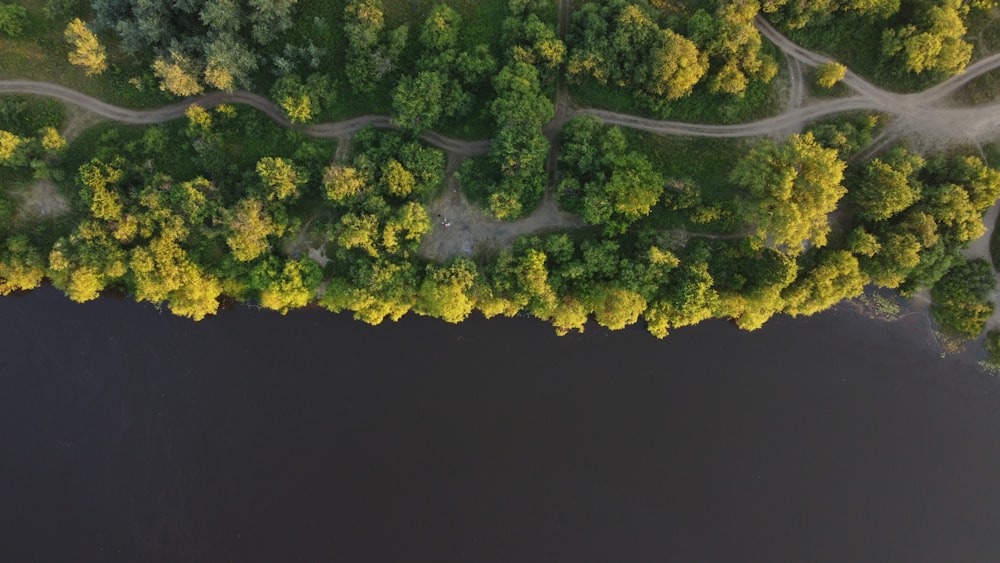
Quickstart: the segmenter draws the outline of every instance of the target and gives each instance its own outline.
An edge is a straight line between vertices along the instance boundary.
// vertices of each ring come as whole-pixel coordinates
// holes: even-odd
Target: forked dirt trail
[[[949,107],[946,99],[971,80],[1000,67],[1000,53],[975,62],[962,74],[915,94],[899,94],[880,89],[849,70],[842,82],[854,92],[850,97],[819,101],[809,100],[804,93],[805,69],[834,60],[796,45],[758,15],[755,23],[760,31],[782,51],[789,62],[789,106],[779,115],[753,122],[731,125],[712,125],[651,119],[593,108],[573,108],[563,84],[557,85],[554,119],[543,128],[550,141],[556,141],[561,126],[574,116],[594,116],[608,124],[649,131],[660,134],[724,138],[757,137],[800,131],[808,122],[849,111],[866,110],[892,115],[893,123],[875,142],[884,147],[900,136],[915,135],[926,147],[966,142],[977,143],[1000,136],[1000,102],[965,108]],[[237,103],[255,107],[281,126],[298,129],[311,136],[344,140],[363,127],[395,128],[389,115],[367,115],[337,122],[298,127],[288,122],[281,110],[266,98],[246,91],[208,93],[159,108],[138,110],[119,107],[56,84],[26,80],[0,80],[0,93],[31,94],[54,98],[87,111],[81,121],[69,120],[66,133],[71,136],[98,118],[131,124],[154,124],[182,117],[191,104],[211,107],[225,103]],[[437,259],[470,254],[488,247],[506,245],[522,234],[583,225],[580,219],[559,209],[549,192],[540,207],[528,217],[516,222],[491,221],[467,201],[451,173],[442,197],[431,205],[431,219],[442,219],[420,248],[426,256]],[[450,172],[461,159],[487,153],[491,140],[470,141],[450,138],[428,130],[420,138],[448,153]],[[564,37],[570,22],[570,0],[559,0],[559,31]],[[548,165],[550,179],[554,179],[556,143]],[[341,159],[347,154],[338,150]]]

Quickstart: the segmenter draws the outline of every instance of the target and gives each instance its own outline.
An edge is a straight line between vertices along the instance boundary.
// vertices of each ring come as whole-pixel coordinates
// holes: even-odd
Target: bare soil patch
[[[547,193],[538,208],[529,216],[514,222],[499,221],[488,217],[476,206],[470,203],[460,189],[457,179],[451,175],[442,195],[428,206],[428,212],[434,224],[433,230],[425,236],[418,250],[419,254],[432,260],[443,261],[456,256],[470,257],[481,253],[496,252],[511,245],[518,237],[548,231],[579,228],[585,225],[582,219],[561,209],[551,194]]]
[[[11,191],[20,201],[18,215],[24,218],[52,218],[60,216],[68,212],[70,208],[69,203],[54,183],[49,180],[37,180],[23,188]]]
[[[60,134],[69,142],[73,141],[84,131],[104,120],[101,116],[82,107],[74,104],[64,104],[66,115],[66,119]]]

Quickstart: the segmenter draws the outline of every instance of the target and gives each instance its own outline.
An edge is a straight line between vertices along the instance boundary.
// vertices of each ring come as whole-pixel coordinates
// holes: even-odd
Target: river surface
[[[779,319],[750,335],[715,321],[655,341],[640,329],[611,333],[592,327],[583,335],[558,338],[547,326],[529,319],[472,320],[457,326],[415,317],[373,328],[315,309],[280,315],[240,307],[197,324],[122,299],[73,304],[49,287],[0,302],[0,561],[523,562],[995,562],[1000,560],[1000,380],[980,373],[968,358],[941,357],[927,341],[926,320],[918,316],[891,323],[869,320],[844,309],[801,320]]]

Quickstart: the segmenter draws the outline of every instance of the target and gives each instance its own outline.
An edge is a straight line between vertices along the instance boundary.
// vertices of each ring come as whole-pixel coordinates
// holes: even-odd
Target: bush
[[[946,332],[956,336],[971,339],[979,335],[993,312],[994,305],[986,299],[997,284],[991,265],[984,260],[978,259],[956,265],[944,275],[932,289],[932,296],[934,303],[932,309],[935,318]]]

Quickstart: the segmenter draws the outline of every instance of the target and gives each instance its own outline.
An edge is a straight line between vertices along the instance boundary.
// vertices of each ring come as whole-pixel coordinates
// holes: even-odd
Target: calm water
[[[927,344],[923,321],[916,317],[888,325],[839,311],[800,321],[780,320],[749,335],[720,322],[677,332],[662,343],[637,330],[556,338],[546,326],[528,319],[474,320],[456,327],[418,317],[373,329],[318,310],[279,315],[239,308],[197,325],[124,300],[74,305],[49,288],[0,303],[0,561],[210,561],[661,562],[666,561],[997,562],[1000,555],[1000,383],[959,358],[941,359]]]

